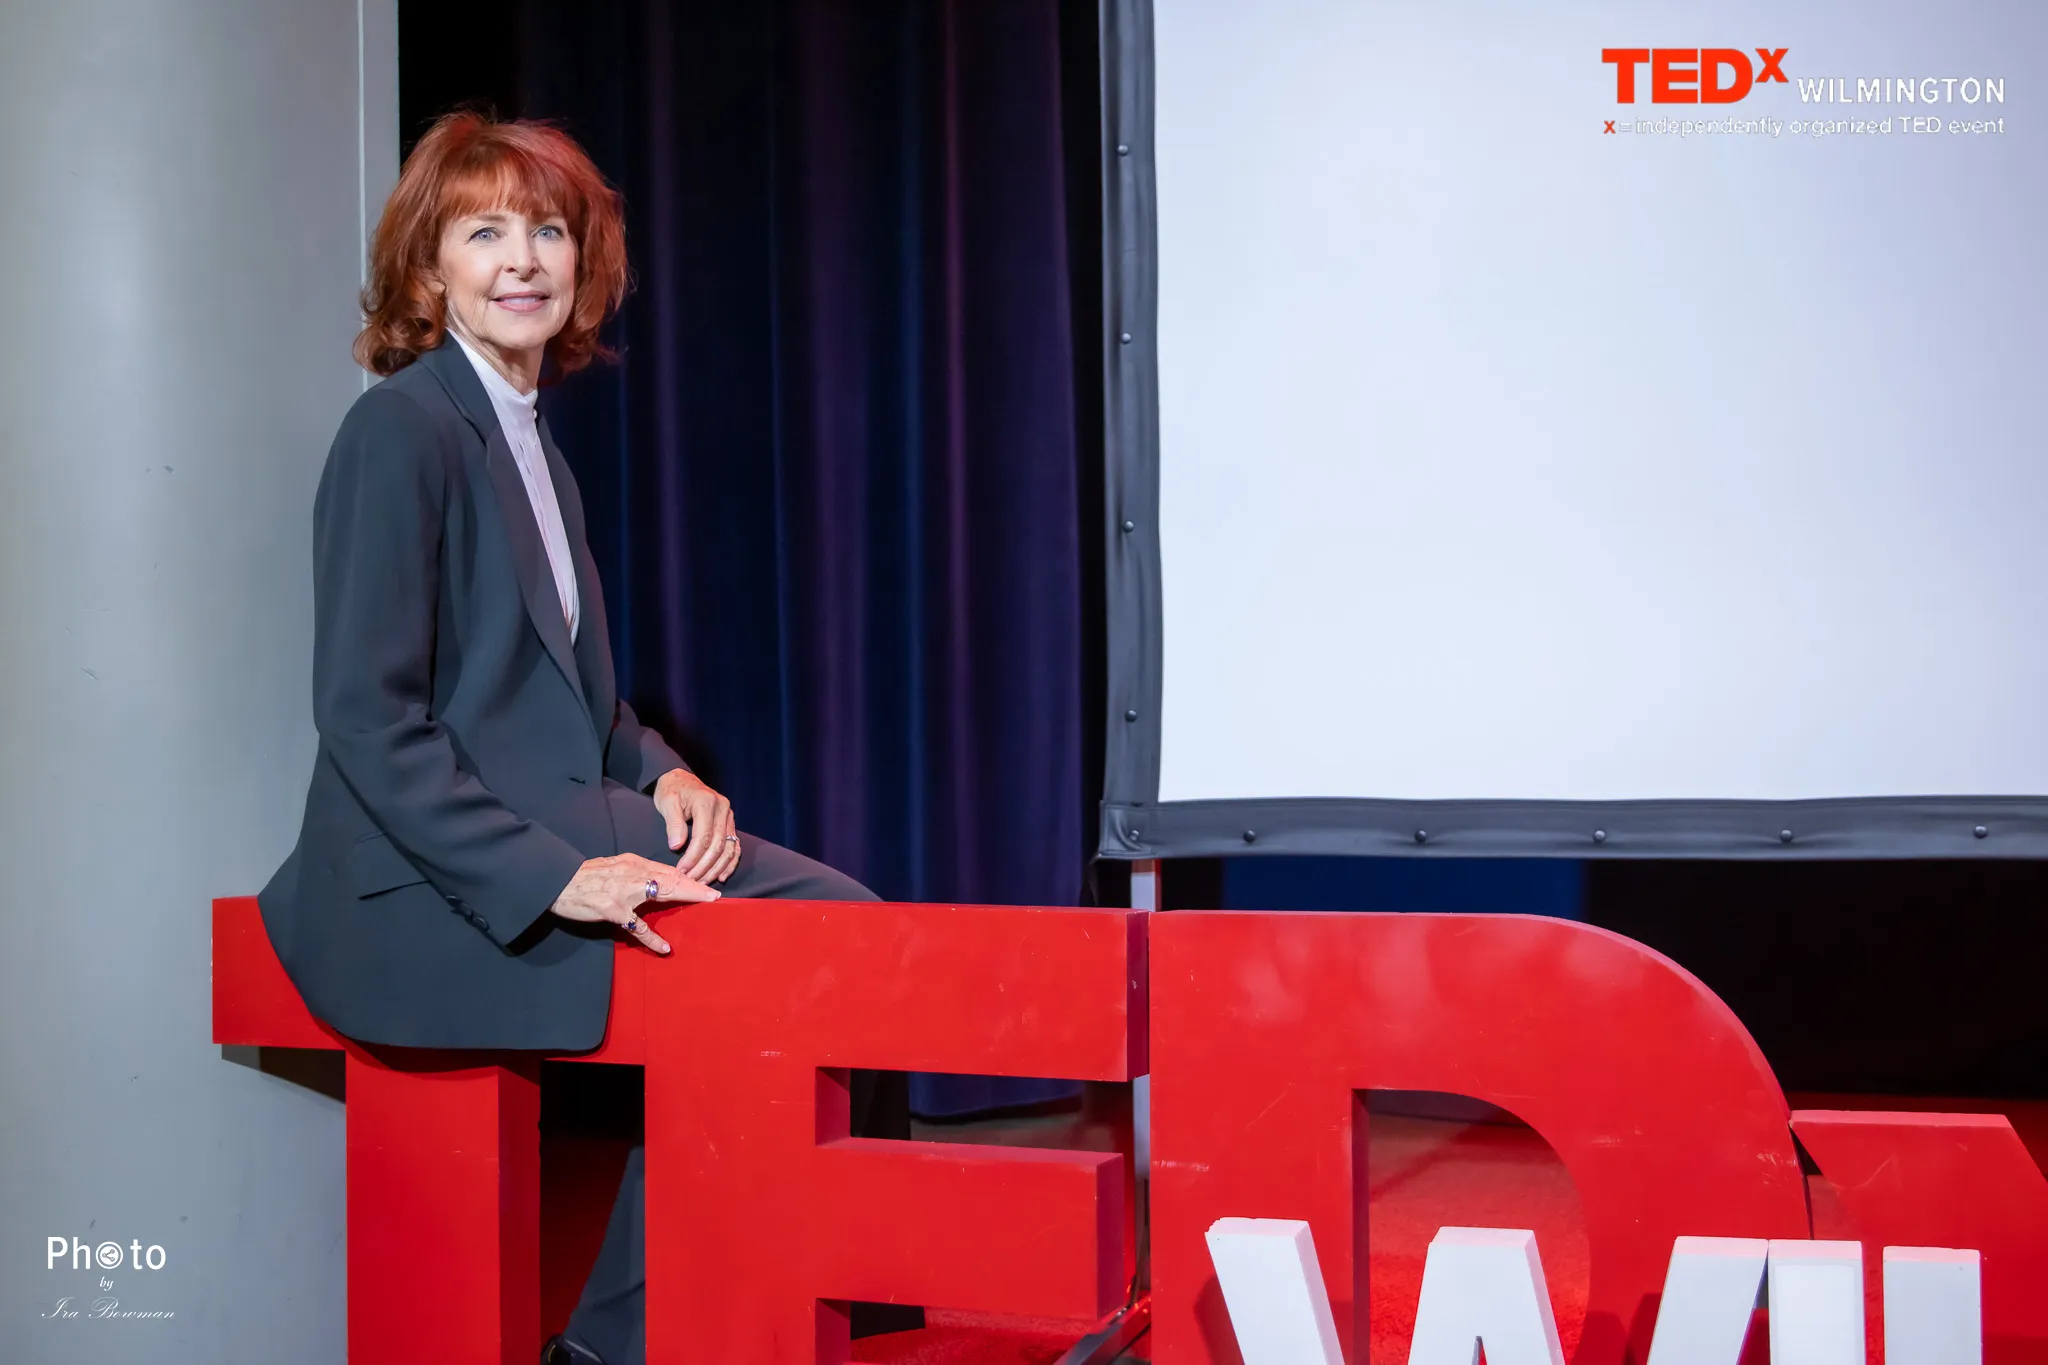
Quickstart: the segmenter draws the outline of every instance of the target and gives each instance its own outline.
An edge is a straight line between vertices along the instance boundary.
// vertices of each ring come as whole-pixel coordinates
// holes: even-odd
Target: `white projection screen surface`
[[[1763,856],[2048,854],[2048,438],[2047,176],[2038,92],[2048,9],[2034,0],[1521,4],[1475,0],[1111,0],[1104,16],[1113,734],[1103,848],[1125,856],[1264,848]],[[1699,49],[1723,49],[1706,82],[1743,98],[1701,105]],[[1156,427],[1126,410],[1156,401]]]

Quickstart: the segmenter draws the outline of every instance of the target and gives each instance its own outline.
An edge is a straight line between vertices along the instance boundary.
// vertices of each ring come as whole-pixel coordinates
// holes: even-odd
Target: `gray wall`
[[[311,759],[309,505],[328,439],[364,379],[348,357],[362,267],[364,206],[378,207],[396,171],[396,0],[8,0],[0,9],[0,176],[6,211],[0,413],[0,918],[0,1354],[28,1365],[343,1361],[343,1113],[334,1100],[229,1056],[209,1041],[209,899],[256,890],[292,842]],[[162,1246],[162,1270],[46,1268],[47,1236]],[[87,1316],[97,1297],[172,1318],[122,1321]],[[45,1318],[67,1294],[81,1317]]]

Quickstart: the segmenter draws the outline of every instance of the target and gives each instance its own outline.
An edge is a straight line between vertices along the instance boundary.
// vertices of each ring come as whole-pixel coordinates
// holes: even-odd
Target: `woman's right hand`
[[[659,954],[668,954],[671,946],[637,915],[640,908],[656,903],[709,902],[720,898],[721,893],[684,875],[679,869],[629,853],[586,860],[550,908],[553,913],[567,920],[592,923],[613,923],[626,930],[643,946]]]

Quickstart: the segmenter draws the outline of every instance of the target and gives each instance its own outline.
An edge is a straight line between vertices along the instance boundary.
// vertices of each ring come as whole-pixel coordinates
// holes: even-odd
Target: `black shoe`
[[[561,1334],[557,1334],[549,1339],[543,1348],[540,1359],[542,1365],[604,1365],[602,1359],[589,1349]]]

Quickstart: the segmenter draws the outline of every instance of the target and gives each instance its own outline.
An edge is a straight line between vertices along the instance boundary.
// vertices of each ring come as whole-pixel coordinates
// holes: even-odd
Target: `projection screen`
[[[1250,851],[1595,856],[2042,856],[2048,849],[2048,486],[2043,437],[2048,195],[2036,67],[2048,47],[2048,8],[2030,0],[1672,3],[1445,0],[1104,0],[1105,382],[1111,707],[1101,851],[1121,858]]]

